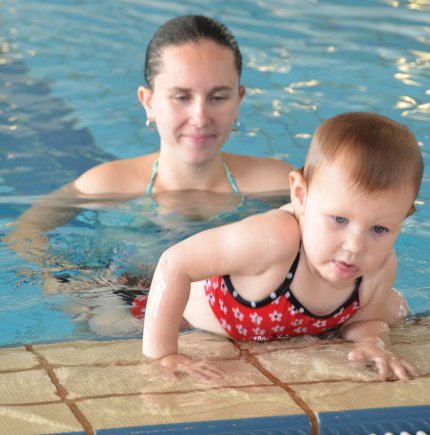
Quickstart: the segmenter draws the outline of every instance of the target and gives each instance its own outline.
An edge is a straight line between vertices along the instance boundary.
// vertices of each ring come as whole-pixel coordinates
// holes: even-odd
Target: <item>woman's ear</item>
[[[240,118],[239,117],[239,113],[241,104],[244,98],[246,91],[246,90],[245,86],[241,85],[239,88],[239,97],[236,110],[236,119]]]
[[[296,213],[301,213],[304,207],[306,199],[307,191],[307,183],[303,175],[302,171],[299,170],[295,170],[290,172],[289,176],[290,188],[291,202],[293,206]]]
[[[245,97],[246,91],[246,87],[243,85],[242,84],[239,88],[239,99],[241,103],[243,99]]]
[[[153,116],[152,103],[152,90],[148,88],[143,86],[139,86],[138,88],[137,95],[140,102],[144,108],[146,112],[148,120],[149,118],[150,120]]]

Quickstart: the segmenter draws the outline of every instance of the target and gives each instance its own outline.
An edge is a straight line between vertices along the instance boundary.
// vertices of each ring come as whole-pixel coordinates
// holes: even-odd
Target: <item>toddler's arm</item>
[[[348,360],[356,362],[370,362],[374,364],[382,381],[387,380],[391,375],[400,380],[412,379],[418,376],[418,370],[414,365],[405,360],[396,357],[393,353],[387,349],[390,344],[389,335],[389,326],[383,321],[373,320],[375,321],[361,321],[352,323],[344,327],[342,331],[342,335],[344,339],[355,343],[354,349],[348,355]]]
[[[200,281],[211,276],[218,276],[233,274],[252,276],[269,270],[275,264],[296,255],[299,242],[299,232],[297,224],[292,216],[282,211],[276,210],[238,222],[199,233],[166,250],[161,257],[156,269],[151,287],[145,314],[143,348],[144,355],[150,359],[158,361],[162,366],[190,373],[196,370],[198,374],[209,377],[217,374],[212,367],[199,365],[189,357],[178,354],[178,336],[181,320],[189,299],[191,282]],[[271,249],[266,249],[269,239],[271,243]],[[203,303],[210,303],[203,299]]]
[[[348,355],[348,361],[369,362],[374,364],[381,380],[385,380],[392,376],[400,380],[410,379],[418,376],[418,370],[414,365],[402,359],[397,358],[393,353],[388,350],[390,345],[389,324],[401,320],[401,316],[406,315],[404,299],[391,289],[396,275],[397,267],[397,259],[394,251],[379,272],[374,277],[369,277],[363,282],[360,294],[360,307],[357,313],[345,325],[342,329],[342,335],[344,339],[355,343],[354,348]],[[401,313],[394,316],[394,312]]]
[[[145,314],[143,345],[143,353],[151,361],[155,362],[165,369],[169,374],[174,376],[179,372],[187,373],[202,378],[213,378],[218,377],[222,374],[213,366],[202,361],[195,360],[185,355],[178,353],[178,337],[182,316],[189,297],[191,278],[186,272],[186,268],[181,261],[181,257],[189,255],[185,243],[180,246],[171,248],[162,255],[156,269],[152,282]]]

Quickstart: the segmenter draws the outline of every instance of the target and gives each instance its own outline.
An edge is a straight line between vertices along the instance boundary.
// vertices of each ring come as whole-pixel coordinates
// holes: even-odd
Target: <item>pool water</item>
[[[175,15],[193,13],[208,14],[226,23],[238,39],[244,58],[243,84],[248,88],[240,117],[241,129],[230,138],[224,151],[280,158],[297,166],[302,164],[313,131],[324,119],[344,111],[375,111],[408,125],[421,145],[426,167],[416,213],[407,220],[396,246],[399,259],[399,272],[395,285],[405,296],[414,315],[430,313],[429,193],[430,79],[430,7],[426,1],[344,1],[246,0],[231,2],[213,1],[162,2],[123,0],[119,2],[80,0],[0,0],[0,207],[0,238],[12,230],[8,224],[41,196],[68,182],[93,165],[110,159],[130,157],[158,150],[158,136],[146,130],[144,112],[136,97],[137,86],[143,83],[143,62],[147,42],[160,24]],[[281,205],[288,197],[284,191],[265,198],[244,198],[236,205],[236,197],[224,198],[224,202],[233,204],[228,212],[208,220],[184,218],[161,214],[146,197],[115,204],[83,205],[81,213],[67,224],[50,231],[50,256],[39,263],[19,257],[4,243],[0,241],[0,345],[138,335],[139,325],[107,329],[91,327],[88,320],[95,311],[116,306],[123,276],[136,276],[142,268],[149,276],[158,256],[166,247],[199,230],[234,220]],[[195,216],[205,213],[202,206]]]

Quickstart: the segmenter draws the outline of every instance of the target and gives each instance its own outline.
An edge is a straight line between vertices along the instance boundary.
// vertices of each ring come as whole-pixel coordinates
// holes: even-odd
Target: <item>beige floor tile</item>
[[[203,382],[186,376],[173,381],[162,374],[159,367],[151,365],[141,357],[141,339],[112,341],[85,341],[45,345],[34,345],[34,349],[56,367],[55,372],[60,382],[69,392],[68,399],[79,399],[77,404],[96,429],[116,427],[263,416],[304,414],[287,392],[273,385],[269,379],[248,362],[247,355],[258,360],[263,368],[291,387],[306,404],[317,412],[401,406],[430,405],[430,377],[424,377],[408,382],[376,382],[377,373],[361,364],[348,363],[346,357],[351,345],[335,339],[331,341],[308,337],[270,343],[247,343],[233,344],[230,340],[201,332],[181,335],[179,342],[181,351],[195,357],[210,359],[226,374],[224,379]],[[23,348],[0,349],[0,434],[34,434],[82,430],[67,406],[60,403],[55,388],[45,371],[37,369],[27,370],[37,366],[38,362],[34,355]],[[395,353],[416,364],[423,374],[430,375],[430,322],[427,318],[409,321],[392,330]],[[297,386],[293,383],[307,381],[317,383]],[[239,360],[239,346],[246,357]],[[30,404],[22,407],[3,405]],[[50,405],[43,402],[58,402]],[[24,371],[6,372],[19,369]]]
[[[68,398],[72,399],[91,396],[130,394],[145,392],[191,391],[200,389],[208,390],[225,386],[266,385],[272,384],[262,373],[249,364],[243,361],[218,361],[215,365],[225,373],[225,377],[221,379],[204,381],[186,376],[176,380],[170,379],[162,374],[157,366],[146,364],[130,366],[92,367],[69,367],[55,369],[56,376],[69,393]]]
[[[66,405],[62,404],[54,404],[50,405],[38,405],[19,407],[10,407],[0,406],[0,435],[31,435],[51,433],[59,433],[75,431],[82,431],[82,427]]]
[[[323,381],[330,380],[372,381],[377,379],[376,372],[362,364],[347,362],[347,354],[352,348],[351,344],[342,342],[337,339],[331,341],[323,340],[313,337],[305,337],[293,340],[289,343],[281,342],[263,344],[253,343],[245,345],[241,344],[241,348],[246,348],[251,355],[255,355],[264,368],[268,370],[283,382]],[[397,355],[417,365],[421,374],[430,374],[430,329],[425,325],[426,318],[417,323],[414,319],[392,329],[393,350]]]
[[[416,406],[419,405],[430,405],[430,378],[419,378],[415,380],[406,382],[388,382],[360,383],[346,382],[292,386],[292,388],[307,404],[312,409],[317,412],[323,412],[390,407]]]
[[[68,365],[72,366],[79,365],[94,365],[98,364],[103,365],[117,363],[134,363],[139,362],[142,356],[141,349],[141,340],[119,340],[115,341],[88,341],[66,342],[57,344],[43,345],[34,345],[33,349],[45,357],[50,364],[57,365]]]
[[[239,342],[238,345],[242,350],[246,350],[252,355],[266,354],[274,351],[278,351],[296,349],[300,349],[310,347],[318,347],[325,344],[343,343],[343,342],[340,338],[324,339],[309,335],[307,336],[292,337],[284,340],[265,342]]]
[[[430,333],[426,343],[396,344],[393,347],[393,352],[399,357],[403,358],[412,363],[416,365],[421,375],[430,375]]]
[[[430,317],[425,317],[423,318],[411,318],[391,328],[391,336],[393,343],[419,343],[428,342],[430,335]]]
[[[230,388],[210,391],[167,395],[148,395],[87,400],[79,402],[79,407],[88,417],[92,425],[96,429],[115,427],[140,426],[159,424],[168,424],[193,421],[203,421],[275,416],[280,415],[302,415],[303,411],[299,408],[286,392],[278,387],[245,387],[247,388],[234,389]]]
[[[239,356],[239,350],[229,339],[200,331],[194,331],[194,332],[186,334],[180,336],[179,341],[179,351],[196,358],[209,359],[224,359],[235,358]]]
[[[263,367],[274,375],[282,382],[288,383],[297,382],[335,380],[350,380],[371,381],[377,379],[377,374],[373,371],[367,368],[362,364],[347,362],[347,355],[351,348],[350,344],[341,344],[318,346],[313,346],[305,348],[279,351],[258,355],[257,358]]]
[[[86,341],[68,342],[56,344],[42,345],[37,345],[33,346],[34,350],[46,358],[50,364],[57,365],[68,365],[72,366],[81,365],[107,365],[115,363],[126,364],[131,364],[139,362],[143,359],[142,350],[142,339],[131,339],[129,340],[101,341]],[[191,356],[209,359],[232,358],[238,357],[239,352],[236,348],[228,339],[197,331],[192,333],[181,335],[179,339],[179,350]]]
[[[0,374],[0,405],[11,404],[17,404],[36,403],[50,401],[58,401],[59,397],[55,394],[56,390],[45,371],[41,370],[32,370],[26,371]]]
[[[4,371],[13,369],[18,370],[33,368],[39,364],[37,357],[33,353],[29,352],[23,347],[15,347],[13,348],[8,348],[0,349],[0,371]]]

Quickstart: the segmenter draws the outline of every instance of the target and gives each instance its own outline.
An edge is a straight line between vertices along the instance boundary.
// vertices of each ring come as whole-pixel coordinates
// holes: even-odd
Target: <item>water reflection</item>
[[[162,252],[170,246],[197,232],[281,206],[289,200],[288,192],[267,193],[256,196],[243,196],[235,194],[217,194],[199,191],[185,191],[159,194],[153,197],[143,196],[124,201],[123,198],[78,198],[48,197],[39,202],[43,216],[55,215],[55,209],[64,214],[76,217],[61,225],[36,234],[31,231],[22,238],[22,228],[15,236],[14,227],[7,224],[0,228],[0,235],[12,250],[19,254],[11,264],[10,253],[5,245],[0,250],[0,262],[7,262],[11,266],[2,272],[2,282],[10,282],[9,288],[3,288],[4,299],[1,311],[13,309],[19,318],[20,312],[32,309],[32,318],[36,320],[45,309],[64,312],[69,318],[76,329],[73,334],[81,337],[102,336],[107,337],[137,335],[141,332],[142,318],[139,312],[136,318],[130,309],[135,298],[148,290],[157,261]],[[12,288],[20,303],[7,297]],[[2,340],[12,340],[5,333]],[[34,300],[36,288],[40,294]],[[46,307],[38,308],[40,304]]]
[[[412,10],[430,11],[430,4],[429,0],[408,0],[408,8]]]
[[[7,224],[43,194],[72,179],[88,167],[114,157],[130,157],[157,149],[159,139],[146,133],[135,93],[136,86],[142,83],[144,43],[159,24],[173,15],[183,13],[208,13],[225,21],[234,31],[243,50],[244,60],[243,82],[248,91],[241,113],[242,128],[226,146],[226,151],[279,157],[301,167],[311,135],[320,122],[333,114],[348,110],[367,110],[379,112],[407,124],[420,141],[428,169],[430,78],[428,0],[400,1],[352,1],[241,0],[237,2],[212,1],[207,5],[195,0],[157,4],[127,0],[116,2],[114,9],[106,2],[80,2],[78,9],[69,2],[10,1],[0,0],[5,31],[0,37],[0,179],[0,237],[12,231]],[[210,208],[201,207],[204,201],[189,194],[193,205],[186,207],[179,200],[168,196],[158,198],[158,206],[139,198],[109,207],[84,204],[78,216],[68,224],[49,233],[49,248],[40,265],[16,256],[4,245],[0,245],[0,278],[4,285],[0,291],[0,307],[5,341],[52,339],[54,332],[60,337],[91,336],[86,319],[99,305],[104,307],[122,288],[140,288],[137,272],[150,277],[152,266],[163,249],[193,232],[225,221],[214,217],[225,207],[225,219],[236,210],[237,219],[259,210],[254,199],[237,204],[238,198],[210,198]],[[428,293],[428,257],[430,181],[427,168],[416,213],[404,229],[408,237],[398,242],[400,272],[396,285],[411,302],[415,296],[409,289],[418,288],[420,295]],[[64,309],[75,305],[77,313],[66,315]],[[78,327],[70,326],[70,317],[76,317]],[[429,306],[428,299],[419,299],[423,306]]]

